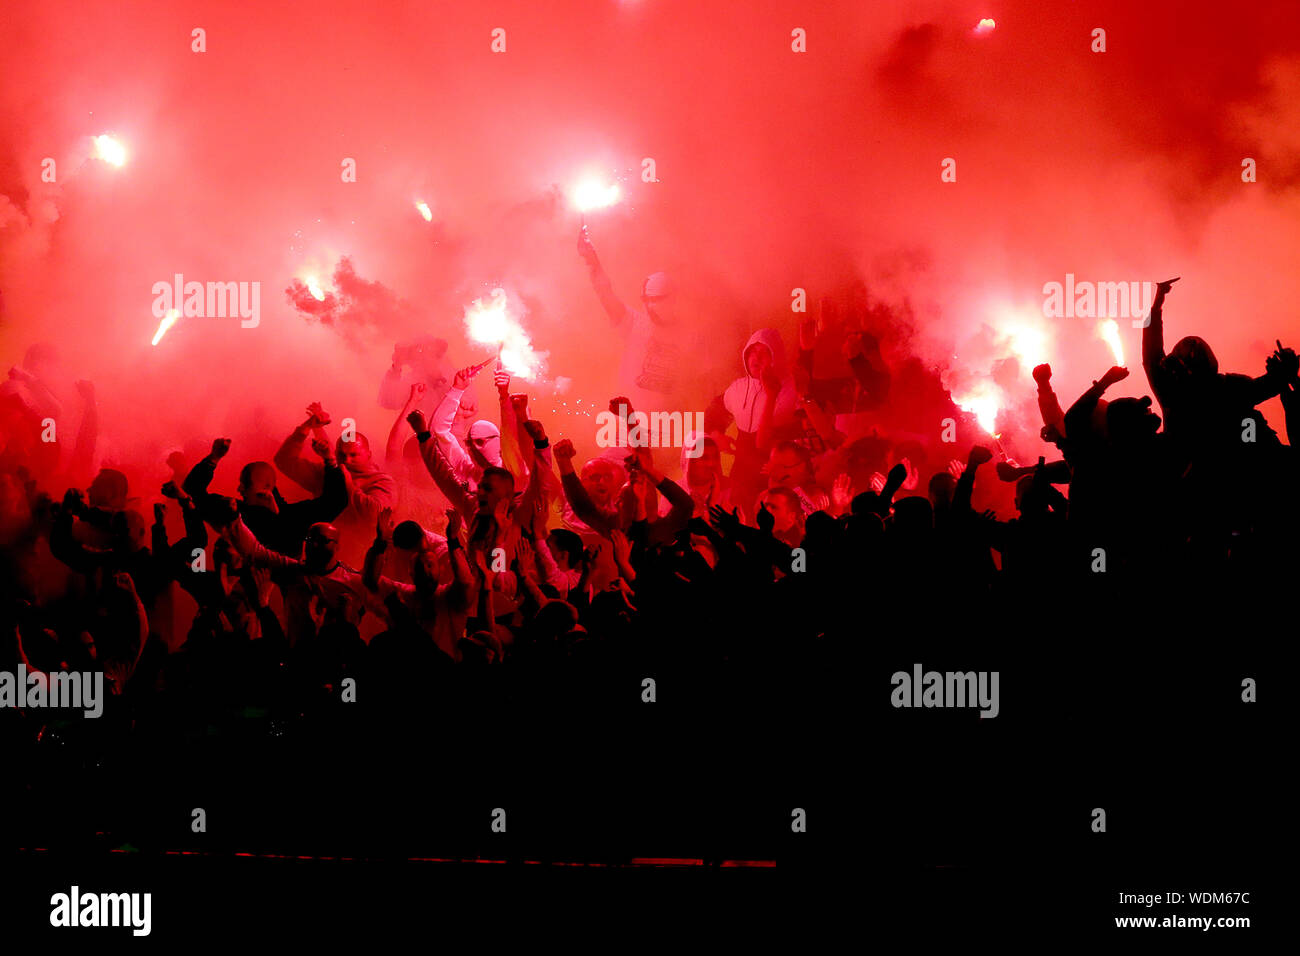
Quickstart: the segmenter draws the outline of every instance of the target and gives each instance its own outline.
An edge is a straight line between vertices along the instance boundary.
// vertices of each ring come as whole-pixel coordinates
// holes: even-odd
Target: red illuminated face
[[[775,519],[774,532],[779,533],[785,533],[794,528],[801,514],[799,510],[793,507],[786,495],[771,495],[766,498],[766,507]]]
[[[643,296],[643,304],[648,316],[658,325],[668,325],[675,324],[677,320],[677,303],[673,294],[663,296]]]
[[[276,485],[276,471],[268,465],[260,464],[249,469],[248,479],[246,483],[241,483],[238,490],[241,497],[247,502],[265,507],[274,507],[275,501],[273,495]]]
[[[584,468],[581,477],[583,485],[595,504],[602,507],[608,504],[614,492],[617,478],[613,467],[605,462],[596,462]]]
[[[349,471],[356,472],[363,469],[371,463],[372,457],[370,450],[365,443],[359,441],[349,442],[344,442],[340,440],[336,448],[336,454],[340,465],[349,469]]]
[[[746,353],[746,369],[752,377],[759,378],[772,367],[772,356],[770,351],[765,345],[754,345]]]

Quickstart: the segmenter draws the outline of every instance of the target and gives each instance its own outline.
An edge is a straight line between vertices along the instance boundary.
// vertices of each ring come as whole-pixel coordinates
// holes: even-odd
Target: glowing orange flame
[[[1019,362],[1022,369],[1030,369],[1044,361],[1047,348],[1047,335],[1044,330],[1030,326],[1016,326],[1006,331],[1010,349]]]
[[[539,371],[542,357],[534,351],[529,337],[520,324],[508,313],[508,299],[504,289],[494,289],[490,300],[475,299],[470,305],[465,307],[464,316],[467,334],[472,341],[498,347],[502,367],[513,375],[531,380]]]
[[[423,201],[416,201],[415,207],[427,222],[431,222],[433,217],[432,211],[427,203]]]
[[[93,137],[93,156],[116,167],[121,167],[126,162],[127,154],[124,145],[114,138],[106,134],[102,134]]]
[[[303,281],[311,295],[319,301],[324,301],[326,294],[319,284],[315,276],[306,276]]]
[[[993,436],[1000,405],[998,397],[990,391],[985,389],[979,389],[962,397],[954,397],[955,404],[964,411],[973,414],[982,429]]]
[[[982,18],[977,25],[974,32],[981,33],[987,33],[992,31],[996,26],[995,20],[991,18]]]
[[[156,347],[170,328],[175,325],[179,318],[179,312],[175,309],[171,309],[160,322],[157,330],[152,340],[151,345]]]
[[[1124,366],[1124,359],[1123,348],[1119,332],[1118,323],[1112,319],[1108,319],[1101,322],[1098,329],[1098,334],[1112,351],[1115,366]]]
[[[573,190],[571,196],[571,201],[575,208],[584,213],[596,209],[608,207],[618,202],[621,197],[621,190],[616,184],[606,186],[595,180],[585,180],[577,185]]]

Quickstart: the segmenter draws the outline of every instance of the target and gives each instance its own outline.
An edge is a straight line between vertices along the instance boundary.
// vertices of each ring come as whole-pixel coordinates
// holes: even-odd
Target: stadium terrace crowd
[[[783,668],[814,657],[832,668],[848,646],[903,624],[925,627],[997,606],[1060,616],[1098,596],[1148,595],[1153,581],[1247,580],[1288,563],[1296,525],[1295,458],[1257,409],[1280,395],[1290,434],[1300,434],[1300,359],[1280,343],[1256,377],[1222,372],[1208,343],[1191,336],[1165,348],[1163,282],[1142,338],[1142,366],[1153,398],[1103,398],[1130,371],[1113,367],[1065,408],[1046,365],[1033,370],[1045,438],[1060,457],[1021,465],[976,442],[956,461],[913,440],[892,438],[880,424],[938,383],[904,384],[908,371],[886,362],[868,324],[841,316],[838,328],[851,378],[821,379],[814,363],[820,325],[800,323],[797,362],[788,364],[780,333],[762,328],[743,346],[744,372],[708,408],[705,434],[690,434],[682,450],[612,447],[584,460],[571,440],[555,441],[503,370],[469,366],[445,381],[431,372],[447,345],[429,340],[401,346],[380,388],[380,404],[397,412],[385,444],[338,428],[323,403],[310,403],[271,461],[244,460],[231,440],[217,436],[201,459],[168,458],[172,479],[135,497],[122,468],[101,467],[86,487],[69,486],[93,466],[99,429],[94,387],[83,381],[75,449],[41,441],[42,422],[61,413],[51,385],[53,348],[34,345],[3,387],[0,519],[6,625],[0,670],[24,667],[39,681],[58,671],[102,671],[110,692],[102,734],[251,713],[288,721],[338,706],[348,682],[398,705],[432,695],[497,700],[527,697],[531,676],[632,666],[636,674],[672,666],[707,680],[725,666]],[[603,307],[635,342],[627,392],[609,403],[621,415],[667,391],[674,371],[672,287],[662,273],[645,281],[642,312],[620,302],[584,234],[579,247]],[[45,711],[0,711],[7,740],[92,732]],[[976,483],[1014,488],[1014,516],[975,510]],[[497,414],[479,418],[470,383],[494,376]],[[417,493],[438,504],[417,514],[405,501]],[[153,497],[152,522],[136,505]]]

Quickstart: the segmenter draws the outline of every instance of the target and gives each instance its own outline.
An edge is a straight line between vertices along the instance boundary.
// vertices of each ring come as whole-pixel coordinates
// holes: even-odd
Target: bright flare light
[[[423,201],[416,201],[415,207],[427,222],[431,222],[433,217],[432,211],[427,203]]]
[[[123,166],[127,158],[125,147],[118,141],[107,134],[94,136],[93,141],[93,156],[117,167]]]
[[[617,184],[606,186],[595,180],[587,180],[578,184],[573,190],[571,196],[572,203],[580,212],[585,213],[596,209],[605,208],[618,202],[622,196]]]
[[[153,338],[151,344],[156,347],[169,329],[179,320],[179,312],[175,309],[171,309],[161,321]]]
[[[995,21],[991,18],[984,18],[979,21],[974,31],[981,34],[991,32],[996,26]]]
[[[1121,367],[1125,365],[1122,344],[1120,337],[1118,323],[1112,319],[1107,319],[1100,323],[1098,330],[1099,335],[1110,349],[1114,358],[1114,364]]]
[[[995,437],[994,431],[997,415],[1000,409],[999,399],[992,391],[987,389],[979,388],[963,397],[954,397],[954,401],[962,410],[974,415],[982,429]]]
[[[1047,335],[1044,330],[1030,326],[1018,326],[1006,330],[1010,348],[1020,364],[1022,370],[1030,369],[1043,362],[1047,347]]]
[[[533,350],[529,337],[522,327],[508,312],[508,299],[503,289],[495,289],[490,300],[486,303],[481,299],[475,299],[470,305],[465,307],[464,317],[468,336],[473,342],[498,347],[502,367],[511,374],[531,381],[540,369],[542,357]]]
[[[315,276],[306,276],[303,281],[312,296],[319,301],[324,301],[326,294],[319,284]]]

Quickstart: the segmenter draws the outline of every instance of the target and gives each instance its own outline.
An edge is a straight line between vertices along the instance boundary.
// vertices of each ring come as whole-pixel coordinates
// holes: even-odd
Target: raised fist
[[[219,460],[225,456],[229,450],[231,445],[231,440],[227,438],[218,438],[213,441],[210,456],[214,460]]]
[[[554,447],[554,454],[558,461],[571,461],[576,455],[576,450],[571,440],[566,438],[558,442]]]
[[[322,427],[331,423],[331,419],[328,413],[324,410],[319,402],[312,402],[306,409],[307,413],[313,420],[312,427]]]

